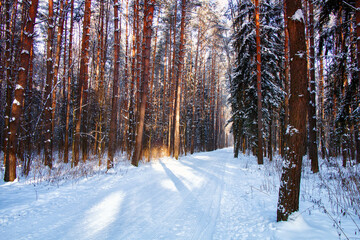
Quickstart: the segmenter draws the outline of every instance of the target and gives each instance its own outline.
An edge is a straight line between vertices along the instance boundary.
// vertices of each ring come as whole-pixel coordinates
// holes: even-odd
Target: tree
[[[11,111],[9,143],[9,156],[6,162],[5,166],[5,170],[4,181],[14,181],[16,178],[16,147],[18,139],[17,134],[20,124],[20,118],[23,111],[22,105],[24,98],[24,92],[26,87],[27,81],[27,75],[29,66],[30,58],[30,54],[33,43],[33,37],[35,21],[37,13],[38,4],[38,0],[33,0],[30,6],[27,11],[28,17],[26,19],[26,23],[24,31],[26,33],[23,38],[20,44],[21,49],[21,53],[19,73],[15,90],[14,96],[14,100],[12,104]]]
[[[87,99],[88,81],[88,76],[89,46],[90,30],[91,4],[91,0],[85,0],[85,10],[83,28],[81,50],[81,56],[80,71],[78,87],[78,107],[76,111],[76,120],[74,145],[73,158],[73,166],[77,166],[79,162],[80,138],[81,134],[81,130],[82,112]],[[85,160],[85,156],[83,154],[83,160]]]
[[[261,83],[261,55],[260,34],[260,25],[259,14],[260,16],[259,7],[259,0],[255,0],[255,15],[256,37],[256,53],[257,85],[257,116],[258,132],[258,136],[257,143],[258,141],[257,152],[258,164],[263,164],[263,140],[262,133],[263,135],[262,126],[262,120],[263,122],[262,113],[262,104]]]
[[[44,101],[45,108],[43,116],[44,132],[44,141],[45,141],[44,145],[45,165],[52,168],[52,141],[53,141],[52,137],[53,133],[52,124],[52,99],[53,95],[52,92],[56,90],[53,89],[53,73],[53,43],[54,25],[54,21],[53,16],[54,18],[53,7],[53,0],[49,0],[48,5],[48,27],[47,46],[47,50],[46,69],[47,69]]]
[[[231,96],[229,100],[233,114],[231,118],[235,147],[234,146],[235,155],[237,155],[240,149],[244,151],[246,149],[255,150],[258,144],[256,144],[258,137],[263,137],[270,139],[271,127],[271,123],[275,117],[274,109],[279,110],[285,94],[282,88],[281,74],[283,62],[282,60],[283,52],[282,28],[281,9],[279,4],[275,4],[270,1],[262,1],[260,8],[263,13],[259,21],[262,26],[260,33],[260,37],[261,87],[261,124],[263,125],[261,135],[259,136],[258,125],[259,108],[257,100],[258,84],[258,58],[256,46],[255,6],[249,1],[243,1],[238,7],[238,14],[234,22],[236,31],[234,37],[234,46],[236,50],[236,67],[233,75],[230,80],[230,90]],[[269,143],[271,148],[271,139]]]
[[[286,152],[280,186],[277,213],[277,221],[286,221],[291,214],[299,209],[299,202],[300,184],[302,160],[303,156],[302,147],[306,137],[306,114],[302,113],[307,107],[306,97],[307,95],[307,83],[306,79],[307,71],[306,53],[305,32],[305,21],[302,9],[302,5],[300,0],[290,1],[292,0],[286,0],[286,13],[288,17],[288,24],[290,52],[289,58],[293,60],[290,63],[290,82],[289,115],[289,125],[286,131],[286,135],[289,150]]]
[[[146,105],[148,90],[148,85],[150,74],[150,63],[151,47],[152,27],[153,17],[155,4],[155,0],[145,0],[144,7],[144,18],[143,29],[144,37],[143,35],[142,58],[142,71],[141,94],[140,108],[139,119],[139,123],[137,129],[137,133],[136,137],[135,148],[131,163],[135,166],[138,166],[138,161],[139,163],[141,157],[142,145],[144,129],[144,125]]]
[[[74,12],[74,0],[71,0],[70,5],[70,30],[69,35],[68,65],[67,87],[66,104],[65,133],[64,154],[64,163],[68,163],[69,143],[69,135],[70,115],[70,111],[71,91],[71,77],[73,72],[72,71],[72,61],[73,32],[73,26],[74,20],[73,16]]]
[[[215,5],[210,2],[174,1],[162,5],[162,11],[156,16],[158,21],[154,38],[150,35],[153,1],[114,1],[98,1],[92,2],[88,0],[80,2],[72,0],[50,1],[38,7],[43,14],[35,26],[34,45],[31,49],[27,74],[27,86],[21,106],[24,110],[21,115],[17,138],[21,141],[14,150],[19,158],[25,174],[30,171],[31,159],[37,159],[36,155],[45,158],[44,163],[51,168],[55,154],[60,156],[66,164],[72,154],[71,167],[78,165],[80,158],[84,161],[95,156],[99,159],[99,165],[103,164],[102,154],[108,150],[108,167],[113,166],[113,157],[116,151],[126,151],[130,160],[137,162],[145,155],[150,159],[170,154],[177,158],[183,153],[212,150],[222,145],[224,116],[222,73],[224,69],[223,53],[226,36],[226,30]],[[1,58],[0,75],[1,86],[0,93],[0,110],[4,117],[0,119],[0,124],[3,129],[1,136],[5,165],[9,158],[10,122],[12,118],[11,109],[18,76],[20,72],[22,48],[19,47],[27,33],[25,29],[30,1],[13,1],[2,1],[0,21],[1,37],[0,50],[5,50]],[[123,24],[126,29],[125,39],[120,35]],[[126,12],[122,15],[120,7],[126,4]],[[196,36],[197,42],[188,41],[192,36]],[[40,43],[44,35],[46,43]],[[121,24],[121,19],[127,20]],[[197,9],[193,13],[190,9]]]
[[[120,31],[118,21],[119,23],[118,12],[119,4],[117,0],[114,0],[114,63],[113,84],[113,88],[112,107],[110,125],[109,142],[108,155],[107,168],[109,169],[113,167],[113,160],[115,151],[116,139],[117,125],[116,127],[117,121],[118,112],[119,86],[119,66],[120,44],[121,33]],[[120,23],[121,25],[121,20]]]
[[[358,61],[357,56],[356,34],[354,30],[356,25],[356,13],[355,2],[346,3],[341,1],[322,1],[319,5],[320,9],[318,29],[320,36],[318,48],[319,50],[319,56],[323,56],[326,63],[319,66],[325,66],[327,71],[324,77],[324,84],[326,89],[324,103],[324,118],[328,132],[325,136],[325,145],[329,147],[327,156],[329,160],[342,154],[343,162],[343,166],[346,167],[348,161],[356,158],[355,153],[359,143],[358,138],[354,136],[357,134],[359,117],[358,110],[358,97],[359,81],[357,75],[357,65]],[[334,16],[334,24],[328,25],[332,20],[331,16]],[[324,61],[320,58],[320,62]]]
[[[359,102],[360,100],[359,94],[360,76],[360,10],[359,12],[360,6],[360,1],[356,0],[356,10],[357,8],[356,15],[356,26],[357,52],[357,86],[358,84],[357,93],[357,102]],[[360,135],[359,130],[360,132],[359,126],[360,118],[360,112],[358,111],[355,123],[357,123],[354,125],[359,127],[355,127],[355,133],[356,149],[357,153],[356,157],[356,161],[359,165],[360,163]]]
[[[183,68],[183,64],[185,51],[184,47],[185,39],[184,34],[185,36],[185,31],[186,9],[186,0],[182,0],[181,18],[180,39],[179,56],[176,79],[175,93],[176,97],[175,104],[175,118],[174,143],[174,155],[175,159],[178,159],[179,155],[180,145],[180,108],[181,84],[181,80]]]
[[[311,161],[311,168],[314,174],[319,171],[318,160],[317,135],[316,118],[316,105],[315,100],[316,96],[315,81],[316,81],[315,76],[315,43],[314,38],[315,40],[314,31],[314,8],[312,0],[309,0],[309,24],[308,28],[309,28],[310,39],[309,44],[310,48],[309,65],[310,70],[309,83],[310,99],[308,110],[309,134],[309,158]]]

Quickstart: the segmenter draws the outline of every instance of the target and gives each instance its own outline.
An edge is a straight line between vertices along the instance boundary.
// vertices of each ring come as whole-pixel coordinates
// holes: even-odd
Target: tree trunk
[[[128,127],[129,125],[128,136],[128,144],[127,149],[128,157],[131,158],[134,147],[136,129],[135,108],[135,92],[136,70],[136,52],[137,48],[136,48],[138,40],[136,36],[138,36],[138,16],[137,18],[138,13],[139,1],[134,2],[134,11],[133,9],[134,14],[132,43],[132,48],[131,57],[132,61],[131,66],[131,80],[130,89],[129,110]]]
[[[135,145],[135,149],[131,163],[135,166],[138,166],[138,162],[140,161],[142,148],[142,144],[144,128],[145,113],[146,107],[146,103],[148,91],[148,87],[150,68],[151,43],[152,31],[153,13],[154,15],[155,0],[145,0],[144,5],[144,22],[143,31],[144,35],[143,35],[142,58],[142,74],[141,93],[141,97],[139,119],[139,124],[137,130],[136,140]]]
[[[88,62],[89,48],[90,28],[91,6],[91,0],[85,0],[85,6],[83,28],[82,41],[81,52],[80,67],[80,71],[78,87],[78,108],[76,111],[76,116],[75,123],[76,121],[75,130],[74,148],[73,155],[74,153],[73,164],[75,166],[77,166],[79,162],[80,138],[80,131],[81,127],[83,104],[87,103],[86,102],[87,93],[88,75]],[[84,160],[84,155],[83,158]]]
[[[114,11],[114,63],[113,84],[113,88],[112,107],[110,124],[109,141],[108,154],[107,169],[113,168],[113,160],[115,152],[116,139],[117,125],[118,105],[119,93],[119,66],[120,44],[120,37],[121,33],[119,28],[118,7],[119,9],[118,0],[114,0],[114,5],[113,3]]]
[[[308,109],[309,133],[309,157],[311,161],[311,168],[314,174],[315,173],[319,172],[318,159],[317,137],[316,114],[316,106],[315,99],[316,95],[315,82],[316,81],[315,76],[315,46],[314,37],[315,39],[314,32],[314,7],[312,1],[313,0],[309,0],[309,14],[310,20],[309,24],[310,36],[310,59],[309,57],[310,63],[309,65],[310,69],[309,85],[310,95],[310,101]]]
[[[43,117],[44,131],[44,154],[45,160],[44,164],[52,168],[52,126],[52,101],[53,81],[53,54],[52,45],[53,39],[54,25],[53,16],[54,18],[53,9],[53,0],[48,0],[48,25],[47,48],[47,55],[46,64],[47,72],[46,76],[45,97],[44,95],[45,101],[45,108]]]
[[[58,75],[60,64],[60,60],[62,43],[62,39],[64,24],[64,13],[65,15],[64,8],[64,0],[60,0],[60,10],[59,17],[60,17],[58,25],[57,39],[56,43],[57,43],[56,47],[55,60],[55,64],[53,70],[53,84],[54,88],[52,91],[52,105],[51,109],[52,115],[51,120],[52,118],[51,128],[51,132],[54,133],[55,131],[55,123],[56,103],[56,95],[57,91],[56,91],[58,84]]]
[[[175,106],[175,120],[174,141],[174,155],[175,159],[178,159],[179,155],[180,145],[180,108],[181,86],[182,72],[184,59],[185,49],[184,45],[185,43],[185,29],[186,7],[186,0],[182,0],[181,22],[180,37],[179,58],[177,71],[177,75],[175,92],[176,99]]]
[[[302,114],[307,108],[307,83],[306,79],[307,71],[305,32],[304,16],[302,10],[301,0],[286,0],[286,11],[288,18],[288,24],[290,51],[290,74],[291,80],[289,106],[289,125],[286,132],[289,150],[286,152],[281,180],[277,210],[277,221],[286,221],[291,214],[299,209],[299,202],[300,184],[303,150],[302,146],[306,137],[306,114]]]
[[[128,54],[129,44],[129,32],[128,30],[129,24],[128,25],[129,20],[129,0],[126,0],[126,12],[125,17],[126,15],[125,26],[126,26],[125,33],[125,43],[126,41],[125,56],[124,78],[125,84],[124,104],[125,114],[124,120],[126,123],[126,119],[129,119],[129,80],[128,68],[129,58]],[[127,149],[128,144],[129,140],[128,130],[129,128],[129,124],[125,124],[124,130],[123,131],[123,135],[125,140],[123,143],[123,150]]]
[[[285,98],[284,107],[285,111],[284,122],[284,129],[287,129],[289,120],[289,88],[290,82],[289,78],[290,74],[289,57],[289,39],[288,22],[288,18],[286,8],[286,0],[284,0],[284,33],[285,31],[284,47],[285,63],[284,61],[285,67],[285,76],[284,80],[285,90]],[[286,131],[284,131],[279,139],[282,139],[281,144],[279,144],[279,145],[281,149],[282,157],[286,156],[285,155],[285,151],[287,144],[284,140]]]
[[[356,2],[356,9],[357,7],[356,16],[356,23],[357,47],[357,69],[358,69],[357,73],[357,77],[358,87],[360,83],[360,9],[360,1],[358,0]],[[360,161],[360,144],[359,123],[358,121],[356,125],[355,123],[355,128],[354,133],[355,131],[355,136],[356,152],[357,150],[356,157],[356,161],[359,165]],[[357,96],[359,96],[359,88],[357,88]],[[359,103],[359,98],[358,101]]]
[[[175,8],[173,16],[173,26],[172,24],[173,29],[172,34],[173,32],[173,40],[172,47],[173,45],[172,61],[172,65],[171,70],[169,74],[170,86],[169,91],[170,89],[170,98],[169,102],[170,106],[169,113],[169,140],[168,149],[169,155],[174,156],[174,141],[175,127],[176,115],[175,111],[176,111],[175,107],[176,101],[176,75],[174,74],[178,73],[175,71],[177,54],[176,53],[177,48],[176,47],[176,41],[177,19],[177,0],[173,3],[175,4]]]
[[[192,101],[192,112],[191,131],[191,144],[190,153],[192,154],[194,153],[195,143],[195,133],[196,127],[195,123],[196,107],[195,103],[197,103],[196,99],[197,87],[197,80],[198,64],[199,52],[200,44],[201,26],[199,26],[197,39],[197,43],[195,59],[194,76],[194,83]]]
[[[26,33],[20,44],[21,49],[22,49],[21,53],[19,73],[14,95],[14,100],[12,104],[11,113],[10,130],[9,143],[9,157],[7,162],[6,160],[5,168],[4,181],[14,181],[16,178],[16,155],[17,133],[18,129],[20,125],[20,118],[22,114],[22,103],[24,99],[24,91],[26,87],[27,81],[27,74],[29,69],[30,53],[33,43],[33,38],[34,28],[38,5],[38,0],[32,0],[31,4],[28,10],[28,16],[26,25],[25,30]]]
[[[67,86],[66,107],[65,134],[64,159],[64,163],[68,163],[69,143],[69,133],[70,115],[70,111],[71,91],[72,66],[72,51],[73,31],[73,20],[74,4],[74,0],[71,0],[70,13],[70,29],[69,44],[68,49],[69,47],[68,58],[68,67]]]
[[[71,91],[71,86],[72,66],[72,46],[73,36],[74,16],[74,0],[71,0],[70,13],[70,34],[69,40],[68,67],[67,87],[66,104],[66,110],[65,131],[65,138],[64,159],[64,163],[68,163],[69,159],[69,133],[70,115],[70,111]]]
[[[30,57],[29,67],[28,80],[28,86],[26,90],[26,95],[25,104],[26,104],[24,108],[26,112],[24,113],[25,117],[26,138],[25,140],[26,154],[23,168],[23,172],[27,177],[30,171],[30,166],[32,158],[31,156],[32,154],[32,145],[31,143],[32,137],[34,133],[33,129],[31,129],[31,115],[32,99],[33,95],[32,97],[33,71],[33,56],[34,58],[33,49],[33,45],[31,46]]]
[[[259,14],[260,16],[259,9],[259,0],[255,0],[255,14],[256,36],[256,40],[257,62],[257,112],[258,134],[258,139],[257,154],[258,164],[263,164],[263,152],[262,125],[262,103],[261,82],[261,55],[260,34],[260,25]]]
[[[12,77],[11,58],[11,18],[10,14],[11,10],[11,2],[6,0],[5,7],[5,38],[6,42],[5,47],[5,70],[6,92],[6,101],[5,110],[4,133],[3,131],[4,139],[3,143],[4,161],[4,166],[6,166],[8,159],[8,152],[9,150],[8,145],[10,125],[11,106],[12,102],[12,95],[13,89],[11,75]]]
[[[324,70],[323,55],[321,54],[319,58],[320,58],[319,63],[320,70],[319,71],[319,96],[318,100],[319,104],[319,129],[320,131],[319,136],[321,147],[322,160],[323,159],[325,159],[327,154],[327,148],[326,143],[327,143],[326,139],[325,134],[326,125],[328,124],[324,117],[325,115],[324,98],[325,100],[324,93]]]

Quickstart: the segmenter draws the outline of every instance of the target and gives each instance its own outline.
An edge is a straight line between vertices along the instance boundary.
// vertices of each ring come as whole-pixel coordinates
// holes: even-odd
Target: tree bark
[[[194,83],[192,101],[192,112],[191,131],[191,142],[190,153],[192,154],[194,153],[195,143],[195,133],[196,127],[195,123],[196,107],[195,103],[197,103],[196,99],[197,87],[197,78],[198,66],[199,50],[201,43],[200,45],[201,38],[200,40],[201,30],[202,28],[200,24],[198,31],[197,42],[197,44],[195,58],[194,77]]]
[[[356,2],[356,9],[357,7],[356,16],[356,25],[357,45],[357,82],[358,82],[357,86],[359,86],[360,82],[360,1],[358,0]],[[356,125],[355,123],[355,128],[354,133],[355,131],[355,135],[356,155],[356,161],[359,165],[360,161],[360,130],[359,123],[358,121]],[[359,98],[359,88],[357,88],[357,95]]]
[[[76,116],[75,123],[76,121],[75,130],[74,148],[73,155],[74,153],[73,164],[75,166],[77,166],[79,162],[79,158],[81,127],[82,116],[83,106],[86,102],[87,93],[88,75],[88,62],[89,48],[90,28],[91,6],[91,0],[85,0],[85,9],[83,27],[82,40],[80,66],[80,71],[78,87],[78,98],[79,96],[78,104],[78,108],[76,111]],[[84,160],[84,155],[83,158]]]
[[[52,105],[51,109],[52,115],[51,120],[52,118],[51,128],[51,132],[54,133],[55,131],[55,123],[56,103],[56,96],[58,84],[58,75],[60,64],[60,60],[62,44],[62,39],[64,24],[64,13],[65,15],[64,8],[64,0],[60,0],[60,10],[59,17],[60,17],[58,25],[57,38],[56,43],[57,43],[56,47],[55,58],[55,64],[53,70],[53,84],[54,88],[52,92]]]
[[[301,0],[286,0],[286,11],[288,18],[288,24],[290,51],[290,74],[291,80],[289,106],[289,125],[286,134],[289,149],[285,155],[284,164],[279,193],[279,197],[277,209],[277,221],[286,221],[291,214],[299,209],[299,202],[300,184],[303,150],[302,146],[306,137],[306,114],[302,113],[307,110],[307,66],[306,55],[305,32],[304,15],[302,11],[302,7]]]
[[[318,159],[317,137],[316,114],[316,106],[315,99],[316,95],[315,82],[316,81],[315,76],[315,58],[314,25],[314,8],[312,0],[308,0],[309,4],[309,15],[310,21],[309,21],[310,45],[310,55],[309,59],[310,63],[309,65],[310,69],[309,85],[310,93],[310,101],[308,109],[309,133],[309,157],[311,161],[311,168],[314,174],[315,173],[319,172]]]
[[[9,143],[9,159],[10,160],[6,161],[5,168],[4,181],[14,181],[16,178],[16,146],[18,138],[17,137],[17,132],[20,125],[20,118],[22,114],[22,103],[24,99],[24,92],[26,87],[27,81],[27,75],[29,67],[30,56],[30,52],[33,44],[33,37],[35,21],[37,13],[38,4],[38,0],[32,0],[30,7],[28,10],[28,16],[26,25],[25,30],[26,33],[20,44],[21,49],[22,49],[21,53],[19,73],[15,90],[14,96],[14,100],[12,104],[11,113],[10,130]]]
[[[288,18],[286,8],[286,0],[284,0],[284,33],[285,31],[284,47],[285,63],[284,61],[285,67],[285,73],[284,71],[285,76],[284,80],[285,90],[285,96],[284,107],[285,111],[284,122],[284,129],[287,129],[288,125],[289,117],[289,88],[290,82],[289,78],[290,74],[289,57],[289,41],[288,22]],[[281,154],[283,158],[285,155],[285,151],[287,144],[284,140],[285,136],[285,131],[284,131],[279,139],[282,139],[281,143],[279,145],[281,149]]]
[[[186,5],[187,1],[186,0],[182,0],[181,20],[180,37],[180,41],[178,67],[177,69],[175,95],[176,95],[175,108],[175,117],[174,144],[174,155],[175,159],[178,159],[179,155],[180,145],[180,111],[181,105],[180,107],[181,93],[181,83],[183,66],[185,50],[185,32],[186,10]]]
[[[53,81],[53,54],[52,45],[53,39],[54,25],[53,16],[54,18],[53,9],[53,0],[48,0],[48,25],[47,48],[47,55],[46,64],[47,72],[46,77],[45,94],[44,99],[45,97],[45,108],[43,117],[44,131],[44,154],[45,160],[44,164],[52,169],[52,109],[52,101]]]
[[[10,16],[11,8],[11,2],[6,0],[5,7],[5,41],[6,39],[5,48],[5,70],[6,92],[6,99],[5,112],[4,131],[3,135],[4,135],[3,147],[4,157],[4,165],[5,167],[8,160],[8,150],[9,152],[8,143],[9,138],[11,107],[12,99],[12,95],[13,89],[11,75],[12,77],[11,58],[11,14]]]
[[[135,100],[136,102],[135,96],[135,92],[136,70],[136,59],[137,47],[138,38],[137,40],[138,32],[138,16],[137,18],[138,12],[139,2],[140,1],[136,0],[133,5],[133,9],[134,14],[133,21],[133,30],[132,41],[131,64],[131,80],[129,98],[129,110],[128,127],[129,125],[128,134],[128,140],[127,153],[129,158],[133,157],[132,156],[133,151],[134,147],[136,130],[135,107]]]
[[[73,68],[72,64],[72,52],[73,32],[73,20],[74,4],[74,0],[71,0],[70,13],[70,30],[69,34],[70,34],[69,38],[68,63],[67,89],[66,104],[66,113],[65,128],[64,159],[64,163],[68,163],[69,145],[69,134],[70,114],[70,110],[71,92],[71,88],[72,68]]]
[[[113,88],[112,107],[110,124],[109,141],[108,154],[107,169],[113,168],[113,160],[115,152],[117,125],[119,90],[119,66],[120,44],[120,37],[121,33],[119,27],[119,18],[118,11],[119,7],[118,0],[114,0],[114,6],[113,4],[114,10],[114,63],[113,84]]]
[[[257,154],[258,164],[263,164],[263,151],[262,122],[262,103],[261,82],[261,55],[260,34],[260,25],[259,14],[260,16],[259,9],[260,9],[259,4],[259,0],[255,0],[255,15],[256,35],[256,39],[257,65],[257,113],[258,135],[258,139]]]
[[[141,156],[143,135],[144,131],[144,125],[147,95],[148,93],[148,84],[149,80],[151,47],[152,27],[153,18],[154,10],[155,0],[145,0],[144,5],[144,18],[143,31],[144,35],[143,35],[142,58],[142,74],[141,93],[141,97],[139,119],[139,124],[137,130],[136,140],[135,145],[135,149],[131,163],[135,166],[138,166]]]

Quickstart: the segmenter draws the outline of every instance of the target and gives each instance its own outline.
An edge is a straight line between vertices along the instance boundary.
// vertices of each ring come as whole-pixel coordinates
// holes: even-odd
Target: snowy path
[[[35,186],[18,183],[0,185],[0,239],[281,239],[281,236],[290,236],[283,233],[283,227],[275,222],[276,215],[277,183],[271,184],[278,176],[263,176],[263,172],[254,164],[249,164],[255,159],[233,159],[232,148],[183,157],[178,161],[171,159],[165,159],[136,168],[128,166],[125,174],[102,174],[74,183],[63,184],[59,187],[45,185]]]

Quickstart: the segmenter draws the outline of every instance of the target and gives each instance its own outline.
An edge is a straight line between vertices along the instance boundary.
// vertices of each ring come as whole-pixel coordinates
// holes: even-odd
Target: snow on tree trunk
[[[300,185],[301,171],[303,152],[303,146],[306,136],[306,114],[302,113],[307,110],[307,68],[304,18],[303,17],[301,0],[286,0],[286,12],[288,17],[288,23],[290,54],[290,80],[289,119],[289,125],[286,132],[287,136],[288,149],[285,155],[279,193],[279,197],[277,209],[277,221],[286,221],[291,214],[299,209],[299,201]]]
[[[4,181],[14,181],[16,178],[16,147],[18,139],[17,134],[18,129],[20,125],[20,118],[23,111],[21,102],[22,103],[24,99],[24,92],[26,87],[28,70],[29,69],[30,53],[33,43],[33,37],[35,21],[37,13],[38,5],[38,0],[32,0],[31,4],[28,10],[28,16],[25,29],[26,35],[25,33],[20,45],[21,49],[20,64],[19,73],[17,81],[17,86],[15,90],[13,103],[11,107],[10,135],[8,140],[9,148],[9,159],[10,160],[6,161],[5,168]]]

